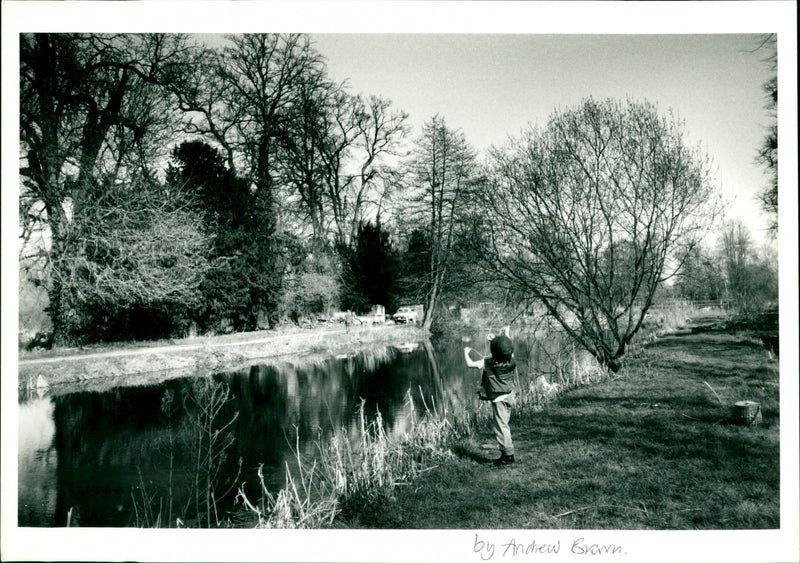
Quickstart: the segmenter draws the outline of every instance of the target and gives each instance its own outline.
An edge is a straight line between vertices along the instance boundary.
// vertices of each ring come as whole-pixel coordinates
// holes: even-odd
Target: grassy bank
[[[696,529],[778,528],[779,524],[779,410],[778,365],[761,343],[742,330],[709,332],[687,330],[682,333],[656,338],[627,362],[624,370],[615,379],[569,391],[542,410],[517,409],[511,418],[517,461],[512,467],[496,468],[490,462],[497,453],[486,424],[475,426],[475,432],[457,439],[450,448],[454,455],[441,457],[433,468],[372,502],[352,504],[336,519],[335,526],[358,528],[457,528]],[[730,417],[733,402],[748,399],[760,402],[764,420],[758,428],[735,425]]]

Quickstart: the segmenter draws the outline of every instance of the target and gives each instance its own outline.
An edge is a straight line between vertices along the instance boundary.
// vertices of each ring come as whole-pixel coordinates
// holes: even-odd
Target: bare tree
[[[778,92],[777,69],[777,34],[769,34],[764,36],[755,51],[766,50],[768,54],[765,60],[773,74],[763,85],[766,101],[765,105],[770,117],[770,125],[757,156],[757,162],[764,166],[769,176],[769,182],[760,195],[763,210],[769,215],[770,219],[769,229],[773,234],[777,234],[778,226],[778,127],[777,112]]]
[[[314,130],[307,129],[299,132],[299,136],[314,140],[314,157],[320,164],[320,174],[318,187],[319,205],[330,217],[330,222],[326,221],[325,230],[332,226],[337,243],[347,244],[350,209],[352,202],[348,197],[355,179],[353,175],[346,172],[357,130],[354,100],[338,85],[324,93],[319,93],[314,103],[318,113],[318,119],[313,124]]]
[[[775,247],[767,242],[759,249],[755,245],[749,228],[739,219],[725,221],[718,241],[722,267],[720,272],[725,280],[725,288],[729,298],[735,307],[742,313],[749,314],[760,310],[770,302],[777,301],[778,292],[777,275],[777,260],[775,254]]]
[[[258,311],[265,311],[271,328],[277,323],[279,296],[283,275],[277,233],[276,179],[280,170],[279,160],[281,140],[291,133],[292,121],[303,102],[303,90],[325,72],[322,58],[311,46],[309,39],[301,35],[248,34],[228,36],[230,44],[221,51],[205,50],[193,58],[198,72],[175,89],[182,109],[191,116],[186,131],[211,138],[225,153],[229,170],[235,175],[248,181],[252,188],[251,216],[256,227],[249,234],[251,244],[241,250],[252,267],[249,271],[251,310],[250,329],[256,329]]]
[[[381,97],[371,96],[366,99],[348,94],[344,84],[336,85],[321,74],[307,79],[300,88],[301,96],[293,114],[290,132],[283,138],[285,171],[284,178],[297,194],[300,210],[310,221],[314,238],[318,244],[327,239],[330,229],[337,243],[347,245],[352,241],[360,225],[371,211],[378,217],[391,188],[395,183],[386,157],[399,156],[399,145],[407,133],[406,113],[391,109],[391,102]]]
[[[370,96],[365,100],[358,96],[354,101],[355,108],[353,115],[356,128],[355,147],[355,161],[358,167],[357,187],[352,198],[353,202],[350,224],[350,235],[352,239],[361,222],[365,220],[366,209],[370,206],[374,207],[378,222],[384,202],[390,195],[392,187],[398,185],[395,169],[386,161],[386,157],[399,157],[403,154],[400,147],[409,130],[406,122],[408,117],[404,111],[392,110],[390,100],[377,96]]]
[[[446,279],[453,253],[454,231],[460,209],[464,206],[469,187],[476,171],[476,153],[466,140],[462,132],[448,128],[443,117],[436,115],[424,125],[422,135],[417,141],[417,146],[409,164],[414,178],[413,192],[420,223],[425,224],[429,246],[429,261],[424,286],[426,306],[423,327],[429,329]]]
[[[752,238],[750,232],[741,220],[730,220],[724,225],[720,242],[723,261],[727,278],[727,288],[736,302],[740,307],[746,300],[750,285],[749,281],[748,270],[752,248]]]
[[[312,81],[306,81],[299,87],[300,95],[292,119],[290,133],[282,137],[282,183],[289,188],[289,196],[296,198],[296,208],[303,219],[311,226],[312,236],[312,248],[319,254],[326,247],[330,207],[327,203],[326,194],[327,176],[329,169],[323,147],[329,142],[329,114],[340,94],[337,86],[325,79],[322,75],[314,76]]]
[[[371,96],[365,101],[361,96],[351,96],[340,89],[327,98],[327,119],[324,123],[319,148],[324,167],[323,181],[327,205],[330,206],[337,243],[350,244],[371,205],[379,217],[382,204],[392,183],[386,180],[391,177],[391,169],[385,161],[386,157],[397,156],[399,143],[403,140],[408,131],[406,124],[407,114],[401,111],[392,111],[390,101],[380,97]]]
[[[93,210],[105,187],[136,174],[148,174],[148,163],[162,139],[173,130],[165,87],[182,73],[180,58],[185,49],[185,38],[178,35],[23,34],[20,38],[20,113],[22,194],[20,200],[21,220],[38,221],[50,236],[50,248],[42,248],[50,271],[48,293],[55,341],[65,339],[65,318],[76,304],[66,302],[63,284],[69,277],[66,272],[58,272],[61,264],[68,263],[81,239],[82,218]],[[41,209],[42,213],[30,214],[30,209]]]
[[[288,133],[293,111],[301,101],[304,86],[324,70],[321,57],[311,46],[307,37],[294,34],[244,34],[227,36],[229,44],[221,50],[206,49],[190,52],[188,61],[196,68],[195,72],[175,87],[175,94],[180,98],[180,108],[191,116],[185,132],[209,138],[224,151],[229,170],[236,175],[249,178],[256,190],[264,193],[265,198],[272,198],[278,140]]]
[[[693,301],[703,301],[710,300],[717,301],[725,298],[725,273],[718,255],[711,249],[701,244],[695,247],[687,256],[682,269],[676,278],[674,287],[680,297]]]
[[[587,100],[575,109],[554,114],[544,130],[533,130],[491,154],[490,188],[483,193],[493,251],[484,265],[501,282],[522,298],[540,301],[563,329],[613,371],[619,369],[619,360],[641,326],[659,284],[672,275],[708,226],[709,199],[715,194],[707,159],[697,149],[686,146],[682,128],[673,118],[659,116],[654,106],[645,103]]]
[[[197,307],[201,298],[199,287],[209,266],[206,257],[210,244],[201,215],[190,210],[156,184],[143,185],[147,180],[140,179],[130,183],[119,183],[105,188],[102,199],[85,208],[80,240],[76,242],[78,251],[61,257],[55,275],[61,276],[60,285],[72,293],[75,301],[105,308],[152,307],[171,302],[187,307]]]

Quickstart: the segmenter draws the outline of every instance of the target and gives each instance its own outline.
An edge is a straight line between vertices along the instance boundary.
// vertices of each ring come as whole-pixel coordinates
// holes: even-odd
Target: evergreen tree
[[[429,267],[430,263],[431,248],[428,236],[422,228],[416,228],[409,236],[407,246],[402,254],[402,258],[398,267],[398,276],[396,286],[398,295],[395,299],[399,304],[424,303],[427,295],[425,290],[430,273]]]
[[[394,307],[393,297],[397,275],[397,256],[391,245],[388,234],[379,223],[373,225],[370,221],[359,225],[355,242],[352,247],[345,247],[341,250],[344,266],[341,301],[344,309],[362,313],[369,311],[372,305],[383,305],[390,310]]]
[[[211,266],[203,283],[204,307],[197,320],[203,329],[220,328],[228,318],[234,330],[254,330],[258,328],[258,313],[267,309],[268,305],[262,297],[264,289],[271,287],[274,271],[266,266],[270,262],[263,259],[265,233],[263,232],[259,202],[250,191],[246,182],[237,178],[225,165],[225,161],[216,149],[201,141],[183,142],[173,153],[174,164],[167,175],[173,188],[193,192],[196,206],[204,215],[216,236],[210,258]]]

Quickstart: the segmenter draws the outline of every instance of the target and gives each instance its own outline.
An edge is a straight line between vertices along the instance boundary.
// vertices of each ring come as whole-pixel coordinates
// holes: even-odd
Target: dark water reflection
[[[191,497],[192,423],[187,425],[193,378],[181,378],[146,387],[125,387],[106,392],[81,392],[53,397],[35,397],[20,401],[18,513],[19,526],[64,526],[72,508],[71,525],[88,526],[133,526],[142,521],[143,491],[150,496],[157,511],[159,501],[165,513],[168,502],[173,501],[173,517],[182,514]],[[422,415],[426,407],[441,413],[453,412],[478,403],[475,395],[479,374],[464,367],[461,341],[415,343],[403,349],[387,348],[310,365],[255,365],[240,371],[215,374],[213,380],[226,384],[232,397],[217,418],[226,422],[239,415],[229,429],[234,438],[223,467],[223,481],[236,479],[239,458],[243,466],[237,482],[247,481],[252,492],[258,466],[263,464],[267,485],[275,491],[284,484],[286,467],[294,464],[296,444],[303,456],[314,456],[316,444],[341,427],[355,434],[359,423],[357,413],[362,400],[369,417],[380,409],[388,434],[395,436],[407,430],[414,416]],[[526,375],[528,361],[541,369],[545,357],[519,342],[517,354]],[[231,505],[235,489],[219,500],[220,510]],[[164,408],[163,400],[172,395],[171,408]]]

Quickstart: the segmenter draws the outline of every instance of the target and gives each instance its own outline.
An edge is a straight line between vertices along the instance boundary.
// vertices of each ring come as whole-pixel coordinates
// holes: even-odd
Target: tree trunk
[[[438,297],[440,276],[438,274],[434,276],[434,282],[429,297],[423,317],[423,329],[430,331],[432,323],[433,314]]]
[[[51,249],[48,255],[48,259],[50,282],[47,290],[49,303],[47,308],[53,329],[50,341],[52,345],[60,346],[69,344],[70,337],[66,311],[68,304],[64,294],[65,290],[62,281],[62,274],[60,270],[66,257],[65,236],[64,230],[68,228],[63,210],[58,202],[47,202],[46,209],[48,214],[51,233]]]
[[[66,325],[63,313],[62,294],[62,287],[60,282],[54,277],[51,282],[48,292],[49,304],[48,306],[50,319],[52,324],[52,334],[49,340],[51,346],[62,346],[68,344]]]
[[[593,354],[599,363],[606,367],[614,373],[618,372],[621,366],[618,360],[624,353],[624,348],[622,353],[617,352],[616,354],[612,354],[605,351],[599,351]]]

